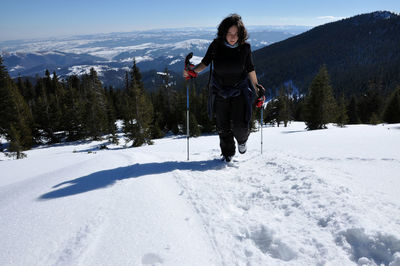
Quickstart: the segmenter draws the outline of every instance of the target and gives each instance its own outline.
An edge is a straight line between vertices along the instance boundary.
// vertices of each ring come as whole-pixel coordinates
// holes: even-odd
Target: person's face
[[[231,45],[235,45],[237,42],[239,38],[238,35],[238,27],[234,25],[229,28],[227,33],[226,36],[226,41]]]

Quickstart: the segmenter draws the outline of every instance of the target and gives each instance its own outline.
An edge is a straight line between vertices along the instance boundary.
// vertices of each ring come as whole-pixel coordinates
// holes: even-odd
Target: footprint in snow
[[[142,258],[142,264],[145,265],[153,265],[158,263],[161,264],[163,263],[163,259],[158,255],[154,253],[146,253]]]

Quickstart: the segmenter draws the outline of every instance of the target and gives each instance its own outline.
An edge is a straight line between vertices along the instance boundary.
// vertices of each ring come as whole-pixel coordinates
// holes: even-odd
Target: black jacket
[[[231,48],[226,46],[224,42],[216,38],[210,45],[202,62],[204,64],[207,66],[213,61],[213,65],[214,69],[213,74],[213,79],[217,81],[221,86],[234,86],[240,82],[247,77],[248,73],[254,70],[254,66],[251,52],[251,48],[249,43],[245,43],[240,45],[236,48]]]
[[[214,110],[213,106],[215,98],[218,95],[224,98],[234,97],[243,94],[246,100],[246,115],[245,115],[247,122],[250,120],[252,111],[252,104],[255,96],[255,92],[253,87],[248,79],[248,73],[254,70],[250,44],[245,43],[235,48],[231,48],[225,45],[223,41],[215,39],[210,45],[205,56],[201,62],[207,66],[213,61],[213,68],[211,87],[209,91],[208,111],[210,119],[212,118]]]

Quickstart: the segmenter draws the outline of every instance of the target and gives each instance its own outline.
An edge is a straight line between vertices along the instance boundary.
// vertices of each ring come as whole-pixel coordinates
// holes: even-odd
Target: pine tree
[[[16,85],[10,77],[6,69],[2,63],[2,59],[0,56],[0,134],[5,135],[7,139],[11,141],[14,146],[15,143],[16,151],[20,151],[24,149],[29,149],[33,144],[32,130],[33,124],[32,114],[28,106]]]
[[[17,82],[16,84],[19,91],[22,96],[26,99],[25,95],[26,89],[25,85],[26,85],[23,81],[21,77],[20,76],[17,78]]]
[[[400,86],[397,87],[397,88],[391,95],[388,99],[387,102],[383,115],[383,120],[388,123],[400,123]]]
[[[113,88],[108,88],[110,89],[106,92],[107,106],[107,133],[111,135],[110,136],[109,139],[111,143],[119,145],[118,144],[119,142],[117,137],[117,133],[116,118],[115,110],[112,97],[113,92]]]
[[[332,88],[330,84],[330,80],[328,72],[325,65],[320,68],[318,73],[315,77],[311,83],[309,90],[309,94],[306,101],[305,110],[305,121],[308,129],[310,130],[321,129],[326,128],[326,123],[334,122],[336,115],[336,105],[335,100],[333,97]]]
[[[154,110],[154,118],[152,122],[152,135],[158,137],[162,137],[166,133],[176,127],[177,122],[174,114],[175,110],[176,100],[176,91],[172,90],[171,76],[167,67],[162,74],[158,73],[159,77],[161,77],[161,84],[159,84],[157,92],[152,94],[151,100]]]
[[[290,119],[289,99],[287,90],[285,86],[281,86],[280,90],[279,91],[279,95],[277,101],[278,114],[277,121],[278,128],[281,120],[283,122],[285,127],[287,127],[287,124]]]
[[[264,110],[264,112],[263,116],[264,120],[263,122],[266,124],[275,125],[273,124],[278,123],[277,120],[278,115],[277,100],[273,100],[268,102]]]
[[[295,94],[293,102],[293,119],[296,121],[304,121],[304,104],[305,100],[304,97],[297,97]]]
[[[62,112],[63,112],[62,108],[65,92],[64,84],[60,82],[56,73],[57,72],[53,72],[53,76],[51,80],[51,91],[53,91],[50,104],[51,120],[53,124],[56,131],[64,131],[65,129],[64,125],[61,122],[62,116]]]
[[[150,125],[152,120],[153,110],[151,103],[145,93],[141,75],[140,71],[136,65],[135,59],[130,74],[131,78],[129,83],[127,87],[126,96],[126,111],[124,121],[124,131],[128,140],[133,140],[132,146],[136,147],[145,144],[152,144],[151,137]]]
[[[202,127],[202,132],[205,133],[211,133],[215,131],[215,127],[213,121],[209,119],[208,110],[208,97],[209,91],[208,93],[208,89],[205,85],[202,90],[200,97],[200,107],[199,120],[198,120]]]
[[[192,88],[189,88],[189,132],[191,137],[195,137],[200,136],[201,132],[201,128],[198,123],[197,117],[200,117],[200,109],[201,111],[200,99],[197,94],[196,84],[194,81],[192,84]],[[187,124],[187,113],[185,112],[184,132],[186,132]]]
[[[196,116],[193,112],[190,112],[189,115],[189,131],[190,137],[197,137],[201,135],[201,131],[199,125],[197,121]],[[185,122],[184,127],[184,132],[186,132],[187,125]]]
[[[379,117],[376,113],[372,113],[371,117],[370,118],[369,124],[376,125],[380,123],[380,121]]]
[[[20,77],[18,77],[17,82],[17,87],[20,93],[28,104],[31,109],[35,98],[35,94],[34,89],[31,82],[30,82],[28,78],[24,80]]]
[[[336,124],[340,127],[344,127],[349,120],[347,113],[345,98],[344,94],[343,92],[339,100],[338,107],[337,111],[338,111],[336,122]]]
[[[172,130],[173,134],[186,134],[186,131],[183,130],[184,125],[186,125],[186,107],[187,103],[186,94],[186,88],[183,87],[181,91],[177,94],[173,115],[175,119],[176,123],[173,127]]]
[[[362,123],[369,123],[371,119],[371,117],[374,112],[377,116],[377,114],[381,114],[383,109],[384,109],[384,101],[380,91],[374,89],[370,89],[362,95],[359,100],[359,106],[358,104],[359,114]]]
[[[172,88],[170,80],[170,74],[167,67],[166,69],[165,67],[164,74],[162,77],[163,84],[161,85],[160,92],[162,92],[161,96],[164,104],[160,105],[165,108],[163,108],[164,117],[166,124],[166,126],[168,130],[173,127],[174,122],[173,119],[172,115],[173,109],[172,104],[173,106],[173,95]]]
[[[10,141],[9,147],[8,149],[10,152],[15,154],[16,159],[21,159],[27,156],[22,152],[24,149],[22,143],[20,134],[12,124],[9,131],[8,137]]]
[[[46,72],[45,77],[37,79],[35,87],[35,93],[37,97],[33,106],[32,107],[35,124],[35,137],[38,143],[45,139],[50,142],[53,143],[59,142],[59,140],[55,133],[58,131],[60,123],[60,112],[56,106],[56,104],[53,85],[51,79],[50,74],[47,69]]]
[[[51,139],[51,143],[56,143],[60,141],[59,137],[54,133],[58,131],[59,131],[60,125],[60,111],[58,107],[58,100],[56,94],[56,86],[54,81],[50,74],[49,70],[46,69],[45,74],[44,80],[45,90],[47,95],[48,113],[49,124],[52,130]]]
[[[158,125],[157,120],[153,120],[153,121],[150,126],[150,129],[151,139],[157,139],[162,138],[166,135],[165,134],[160,128],[159,123]]]
[[[79,140],[85,136],[84,119],[84,94],[79,92],[80,84],[80,79],[75,75],[71,75],[73,76],[68,77],[66,87],[67,88],[64,96],[63,105],[63,114],[61,119],[61,123],[65,126],[67,134],[67,139],[70,141]]]
[[[85,114],[84,118],[86,131],[87,136],[95,140],[100,140],[102,135],[106,134],[107,130],[107,105],[104,88],[102,86],[101,82],[98,78],[97,73],[92,67],[90,70],[90,74],[82,77],[83,84],[83,88],[86,93]]]
[[[35,97],[36,97],[34,89],[34,87],[28,78],[27,80],[26,78],[25,83],[25,91],[23,95],[31,109],[33,105]]]
[[[8,126],[9,126],[9,121],[11,121],[11,110],[9,94],[10,81],[9,78],[6,68],[3,64],[2,62],[2,58],[0,55],[0,135],[6,134]]]
[[[33,144],[32,127],[33,129],[33,119],[31,111],[29,107],[22,96],[14,86],[12,93],[12,103],[14,111],[14,119],[12,124],[20,135],[20,142],[23,149],[30,149]]]
[[[351,124],[357,124],[361,123],[358,113],[358,103],[356,97],[353,95],[351,98],[348,108],[348,116],[349,120],[348,123]]]

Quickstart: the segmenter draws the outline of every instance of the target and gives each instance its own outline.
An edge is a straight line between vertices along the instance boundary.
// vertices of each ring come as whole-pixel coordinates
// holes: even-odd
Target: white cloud
[[[345,18],[343,17],[327,16],[321,16],[317,17],[317,19],[326,20],[339,20]]]

